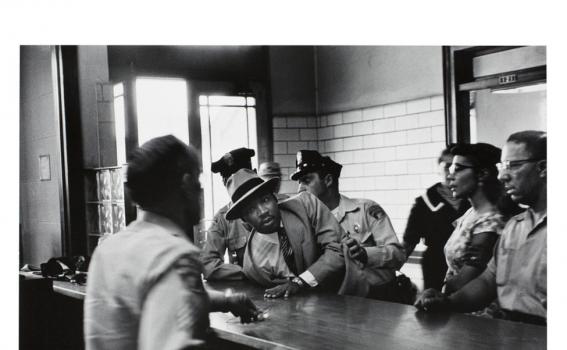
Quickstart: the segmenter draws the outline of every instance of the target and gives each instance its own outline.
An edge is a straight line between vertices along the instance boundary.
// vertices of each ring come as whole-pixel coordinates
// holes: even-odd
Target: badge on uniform
[[[354,232],[356,233],[360,233],[361,229],[360,225],[357,223],[355,223],[354,226]]]

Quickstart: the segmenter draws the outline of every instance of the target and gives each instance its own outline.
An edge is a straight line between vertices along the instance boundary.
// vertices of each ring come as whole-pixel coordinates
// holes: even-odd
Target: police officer
[[[278,201],[280,201],[289,198],[287,195],[279,193],[281,184],[281,180],[282,176],[281,169],[279,163],[275,162],[265,162],[260,164],[258,171],[258,175],[265,181],[274,178],[278,180],[274,190],[274,194],[275,194]]]
[[[326,205],[346,232],[348,236],[342,241],[348,248],[350,256],[362,263],[364,277],[368,282],[370,287],[368,297],[382,300],[395,301],[400,301],[395,287],[396,279],[395,271],[401,267],[405,261],[405,252],[395,233],[388,216],[378,204],[371,200],[346,197],[339,192],[339,179],[342,166],[328,157],[324,157],[315,150],[302,150],[297,152],[296,163],[296,171],[291,175],[291,179],[299,182],[299,192],[307,191],[316,196]]]
[[[240,280],[244,278],[242,271],[243,256],[247,240],[250,233],[251,227],[240,219],[232,220],[226,220],[225,215],[229,208],[229,203],[218,211],[213,218],[213,222],[208,232],[206,241],[202,249],[201,258],[204,269],[204,277],[208,280]],[[246,148],[239,148],[229,152],[211,165],[211,172],[221,174],[225,186],[229,177],[237,171],[241,169],[252,169],[251,159],[255,154],[254,150]],[[229,263],[224,263],[224,255],[227,249],[229,253]]]

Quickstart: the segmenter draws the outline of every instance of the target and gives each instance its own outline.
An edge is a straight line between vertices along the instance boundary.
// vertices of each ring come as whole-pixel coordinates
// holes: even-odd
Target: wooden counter
[[[265,321],[244,325],[240,323],[238,318],[229,313],[210,313],[211,326],[222,340],[245,348],[274,349],[411,349],[417,350],[448,349],[464,350],[469,349],[546,349],[547,341],[545,327],[500,320],[496,320],[455,313],[424,313],[411,306],[353,297],[324,294],[307,293],[293,296],[288,299],[276,299],[272,300],[263,298],[264,289],[246,282],[206,282],[205,286],[211,289],[223,291],[230,288],[236,291],[246,292],[259,308],[268,312],[270,316]],[[84,299],[86,286],[53,280],[53,291],[77,299]]]
[[[221,338],[244,345],[257,348],[314,349],[455,349],[546,349],[546,327],[537,326],[501,320],[496,320],[455,313],[442,313],[430,314],[419,311],[413,306],[384,302],[355,297],[314,294],[299,295],[284,299],[268,300],[263,298],[263,289],[240,282],[214,283],[210,282],[206,284],[213,289],[222,290],[231,289],[248,293],[257,306],[269,311],[269,318],[262,322],[243,325],[231,313],[210,313],[211,325],[217,332]]]

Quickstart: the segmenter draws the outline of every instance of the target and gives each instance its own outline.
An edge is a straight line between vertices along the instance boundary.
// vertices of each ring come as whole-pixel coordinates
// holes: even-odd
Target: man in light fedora
[[[243,271],[247,278],[268,288],[264,295],[269,298],[287,297],[304,289],[315,288],[336,290],[344,275],[345,261],[340,244],[344,231],[325,205],[314,196],[308,193],[303,193],[278,203],[274,194],[278,179],[262,180],[255,172],[242,168],[228,179],[227,189],[233,203],[226,214],[227,221],[241,218],[253,227],[244,256]]]

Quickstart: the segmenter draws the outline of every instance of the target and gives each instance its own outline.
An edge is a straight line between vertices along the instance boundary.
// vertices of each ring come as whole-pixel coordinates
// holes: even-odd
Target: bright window
[[[200,110],[204,179],[203,184],[205,195],[205,219],[211,219],[216,211],[228,203],[230,199],[219,174],[211,174],[210,168],[212,162],[217,160],[229,151],[237,148],[244,147],[253,149],[257,152],[256,118],[255,101],[254,97],[228,96],[199,96]],[[257,167],[257,157],[252,158],[253,167]]]
[[[145,78],[137,78],[135,86],[137,119],[138,129],[138,144],[140,145],[153,138],[164,135],[171,134],[175,136],[189,145],[188,109],[188,90],[186,81],[184,79],[162,78]]]
[[[120,165],[126,164],[125,131],[125,113],[124,92],[123,83],[119,83],[114,85],[114,105],[115,127],[116,142],[117,160],[117,165],[122,166]]]

